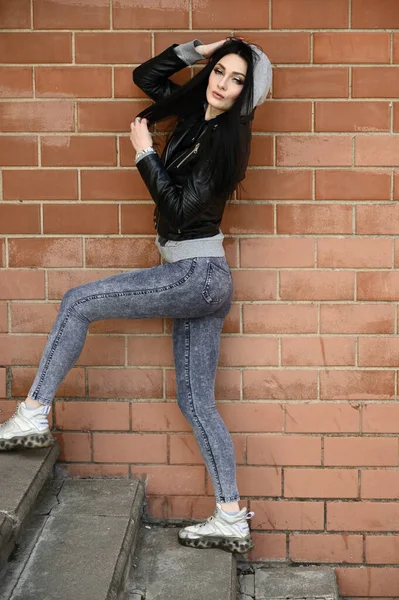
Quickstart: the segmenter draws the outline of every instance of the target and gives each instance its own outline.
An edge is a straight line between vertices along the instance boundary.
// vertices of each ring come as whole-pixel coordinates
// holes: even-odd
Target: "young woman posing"
[[[231,437],[217,410],[214,397],[214,388],[223,322],[230,309],[233,291],[231,273],[224,253],[222,232],[219,228],[226,202],[245,175],[250,148],[251,132],[250,125],[255,107],[265,100],[271,84],[271,64],[260,49],[237,38],[230,38],[204,46],[199,40],[171,47],[133,70],[133,80],[155,103],[141,113],[131,125],[131,141],[136,153],[136,165],[155,203],[154,223],[157,233],[156,244],[164,261],[160,266],[120,274],[71,289],[64,295],[57,318],[47,341],[37,374],[26,400],[19,405],[15,414],[0,427],[0,451],[21,447],[46,447],[53,442],[47,418],[57,388],[81,353],[89,324],[93,321],[116,318],[173,318],[173,345],[178,404],[192,428],[212,481],[217,503],[214,515],[205,522],[181,529],[178,540],[185,545],[197,547],[220,547],[243,554],[253,546],[247,521],[250,515],[245,508],[239,509],[234,450]],[[170,117],[176,117],[176,125],[160,158],[154,147],[148,126]],[[174,83],[168,77],[203,58],[208,58],[207,65],[182,87]]]

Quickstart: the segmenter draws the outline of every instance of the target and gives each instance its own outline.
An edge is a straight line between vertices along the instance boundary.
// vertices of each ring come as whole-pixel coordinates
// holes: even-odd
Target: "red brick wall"
[[[216,398],[236,444],[240,490],[245,501],[255,513],[256,559],[325,563],[337,566],[342,597],[399,597],[399,536],[399,506],[397,370],[399,351],[397,328],[399,234],[399,32],[398,0],[165,0],[158,1],[113,0],[1,0],[0,5],[0,163],[4,167],[0,184],[0,400],[3,419],[27,392],[62,295],[71,286],[127,269],[152,266],[159,262],[153,241],[152,203],[133,164],[128,134],[130,121],[147,102],[131,81],[131,68],[172,43],[200,37],[207,43],[234,32],[262,45],[275,66],[272,99],[257,111],[251,164],[241,199],[228,206],[223,225],[229,262],[235,275],[235,300],[224,330]],[[81,358],[60,388],[54,414],[65,470],[78,476],[146,475],[152,516],[206,516],[213,508],[212,490],[194,441],[176,405],[169,321],[104,321],[92,327]]]

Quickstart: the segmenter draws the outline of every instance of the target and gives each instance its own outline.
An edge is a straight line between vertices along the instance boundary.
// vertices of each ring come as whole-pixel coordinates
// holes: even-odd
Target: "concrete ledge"
[[[334,569],[321,567],[283,567],[281,568],[264,568],[255,570],[255,594],[256,600],[339,600],[338,588]]]
[[[0,494],[0,563],[7,559],[19,537],[22,525],[31,511],[42,488],[47,479],[52,475],[53,468],[59,453],[59,448],[57,444],[49,448],[37,450],[26,450],[0,453],[0,479],[1,483]],[[7,531],[11,525],[12,530],[9,538]]]

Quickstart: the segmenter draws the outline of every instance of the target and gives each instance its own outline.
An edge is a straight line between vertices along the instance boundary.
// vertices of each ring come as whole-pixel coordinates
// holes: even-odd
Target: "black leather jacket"
[[[219,228],[228,196],[221,198],[214,198],[207,184],[207,160],[198,152],[201,142],[201,137],[207,133],[208,128],[214,129],[217,125],[217,118],[205,121],[205,110],[203,115],[196,114],[180,120],[161,157],[156,154],[149,154],[138,162],[137,167],[156,205],[154,213],[155,228],[161,237],[171,240],[184,240],[215,235],[219,232]],[[187,66],[185,62],[179,58],[173,49],[178,45],[174,44],[157,56],[142,64],[133,71],[133,80],[147,95],[155,101],[172,93],[178,88],[177,84],[169,80],[170,76]]]

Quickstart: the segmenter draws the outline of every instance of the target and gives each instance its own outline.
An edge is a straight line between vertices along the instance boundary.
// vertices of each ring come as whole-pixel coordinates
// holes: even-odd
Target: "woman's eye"
[[[239,84],[242,85],[243,85],[243,81],[238,78],[234,78],[234,81]]]
[[[223,74],[221,70],[220,69],[216,69],[213,71],[217,74]]]

